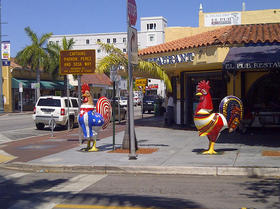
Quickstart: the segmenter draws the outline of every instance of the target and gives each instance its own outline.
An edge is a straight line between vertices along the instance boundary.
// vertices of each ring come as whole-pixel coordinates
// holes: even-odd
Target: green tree
[[[59,75],[59,63],[60,51],[63,50],[71,50],[73,47],[75,43],[73,38],[67,40],[66,37],[63,37],[62,42],[62,46],[57,43],[49,43],[47,47],[47,50],[49,54],[49,63],[48,61],[49,66],[48,68],[53,78],[57,78]],[[67,75],[64,75],[64,85],[63,96],[66,96],[67,92]]]
[[[31,41],[31,44],[27,46],[22,50],[17,53],[16,58],[16,62],[24,67],[28,67],[32,69],[30,70],[36,71],[36,82],[40,84],[40,71],[45,68],[44,67],[48,65],[48,55],[46,49],[44,47],[47,41],[47,39],[51,37],[52,33],[46,33],[44,34],[40,37],[29,28],[31,27],[27,27],[24,29]],[[36,102],[40,95],[40,88],[37,88],[36,95]]]
[[[127,78],[128,60],[126,54],[124,54],[121,50],[117,48],[112,44],[106,44],[99,42],[101,49],[105,50],[105,51],[108,55],[99,61],[97,67],[97,72],[101,73],[105,73],[108,75],[110,72],[111,67],[116,66],[120,66],[121,71],[120,74],[126,76]],[[163,80],[166,86],[168,92],[172,91],[171,81],[166,73],[160,66],[155,63],[153,63],[142,60],[139,57],[139,64],[135,66],[134,65],[133,72],[134,77],[140,77],[155,78]],[[127,125],[122,144],[122,148],[125,149],[129,149],[128,124],[127,123]],[[137,150],[137,141],[135,136],[135,140],[136,148]]]

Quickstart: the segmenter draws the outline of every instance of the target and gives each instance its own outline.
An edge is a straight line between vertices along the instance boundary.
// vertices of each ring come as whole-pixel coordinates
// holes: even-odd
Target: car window
[[[68,107],[68,99],[64,99],[65,105],[65,107]],[[71,107],[71,104],[69,100],[69,107]]]
[[[76,99],[71,99],[73,107],[78,107],[78,103]]]
[[[60,99],[46,98],[40,98],[38,102],[37,106],[46,106],[55,107],[59,107],[61,106],[61,102]]]

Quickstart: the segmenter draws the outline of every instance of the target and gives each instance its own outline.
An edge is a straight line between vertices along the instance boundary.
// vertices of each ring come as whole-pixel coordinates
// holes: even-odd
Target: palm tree
[[[47,47],[47,50],[49,54],[49,70],[53,78],[57,78],[59,75],[59,63],[60,51],[63,50],[71,50],[73,47],[75,43],[73,38],[67,40],[65,36],[62,40],[62,46],[57,43],[49,43]],[[64,87],[63,96],[66,96],[67,90],[67,75],[64,75]]]
[[[27,27],[24,29],[28,36],[31,40],[31,45],[27,46],[22,50],[17,53],[16,58],[17,63],[23,66],[24,67],[30,67],[34,72],[36,69],[36,82],[40,84],[40,70],[42,70],[47,64],[48,59],[48,55],[45,48],[44,47],[47,41],[47,39],[51,37],[52,33],[46,33],[44,34],[40,37],[29,28],[31,27]],[[40,95],[40,86],[36,91],[36,102]]]
[[[120,49],[116,48],[115,48],[113,44],[107,44],[99,42],[100,47],[109,55],[99,61],[97,67],[97,72],[99,72],[109,74],[110,72],[110,68],[113,66],[120,66],[122,70],[121,70],[120,74],[126,76],[127,76],[128,62],[127,56]],[[134,65],[133,71],[134,77],[147,77],[152,78],[159,79],[163,80],[166,86],[168,92],[171,92],[172,90],[171,82],[167,74],[159,65],[154,62],[149,62],[142,60],[139,57],[139,64],[135,66]]]
[[[127,76],[128,62],[127,56],[119,49],[114,47],[114,45],[110,44],[106,44],[99,42],[100,47],[104,50],[105,50],[108,55],[99,61],[97,67],[97,72],[102,73],[106,73],[107,75],[110,71],[111,67],[115,66],[119,66],[122,70],[121,74]],[[163,71],[161,67],[155,63],[153,63],[142,60],[139,57],[139,64],[136,66],[134,66],[133,73],[136,78],[136,76],[138,77],[143,76],[141,77],[157,78],[163,80],[166,86],[168,92],[171,92],[172,90],[171,82],[168,76],[165,71]],[[123,149],[129,149],[129,148],[128,125],[127,125],[124,136],[122,146]],[[137,150],[137,141],[135,136],[135,141],[136,141],[135,145]]]

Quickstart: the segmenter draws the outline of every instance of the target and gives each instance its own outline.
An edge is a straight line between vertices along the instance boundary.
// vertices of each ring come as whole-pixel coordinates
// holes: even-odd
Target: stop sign
[[[128,0],[128,4],[127,6],[128,12],[127,10],[130,25],[131,25],[135,26],[137,19],[137,11],[136,4],[135,0]]]

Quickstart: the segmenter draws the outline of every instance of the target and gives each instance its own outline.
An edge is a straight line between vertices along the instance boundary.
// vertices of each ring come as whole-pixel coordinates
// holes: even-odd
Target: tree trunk
[[[129,132],[128,114],[126,114],[126,126],[123,139],[122,145],[122,149],[130,149],[130,145]],[[135,143],[135,150],[138,150],[138,145],[135,131],[134,129],[134,133],[135,139],[134,137]]]

